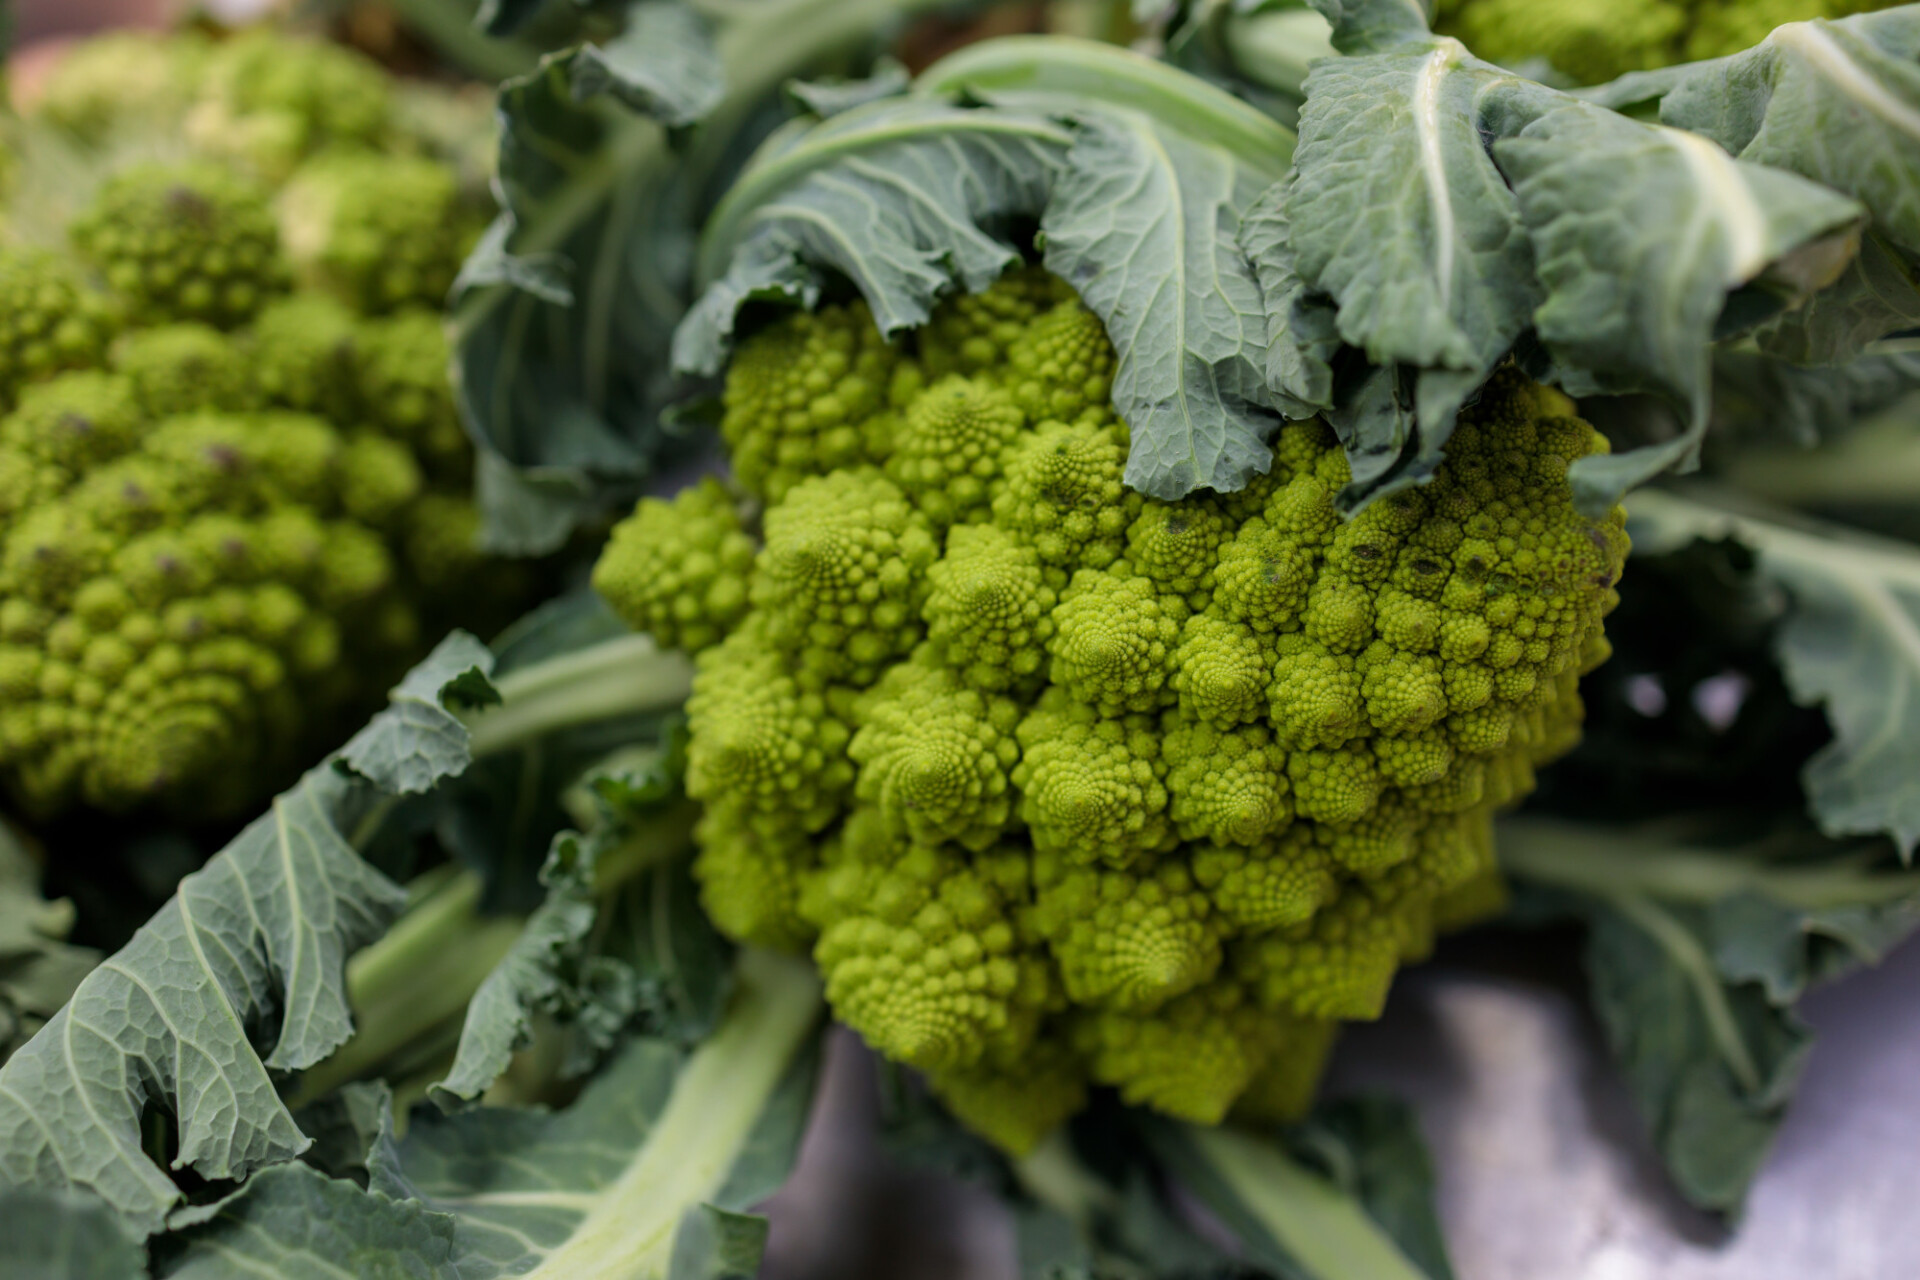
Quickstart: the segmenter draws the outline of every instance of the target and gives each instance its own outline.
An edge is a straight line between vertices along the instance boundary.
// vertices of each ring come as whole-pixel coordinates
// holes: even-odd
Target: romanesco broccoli
[[[93,193],[62,229],[33,240],[34,217],[6,217],[12,242],[0,254],[0,674],[0,779],[25,811],[45,817],[76,803],[115,811],[153,803],[202,817],[247,807],[390,681],[446,623],[504,621],[505,600],[477,617],[466,600],[515,596],[518,572],[482,560],[438,309],[467,220],[448,168],[418,153],[390,118],[385,75],[355,54],[262,31],[217,43],[201,37],[148,38],[118,94],[108,64],[126,48],[118,36],[83,46],[55,75],[28,129],[63,131],[60,147],[27,146],[16,206],[83,171]],[[320,202],[314,192],[341,173],[408,186],[410,203],[389,213],[390,186]],[[124,146],[123,128],[151,137],[145,111],[171,111],[191,144]],[[192,143],[185,116],[216,101],[236,132],[207,147]],[[461,590],[484,567],[490,591]]]
[[[1560,72],[1583,84],[1597,84],[1627,73],[1733,54],[1760,43],[1775,28],[1786,23],[1842,17],[1887,7],[1899,0],[1439,0],[1433,23],[1436,30],[1459,38],[1481,56],[1507,66],[1542,57]]]
[[[696,653],[687,789],[706,804],[696,872],[713,919],[740,940],[813,951],[837,1013],[886,1055],[920,1068],[959,1116],[1003,1147],[1025,1149],[1079,1105],[1090,1083],[1183,1118],[1290,1114],[1305,1105],[1337,1020],[1376,1017],[1397,965],[1425,953],[1435,929],[1498,900],[1489,819],[1579,734],[1578,676],[1606,657],[1601,629],[1627,549],[1622,513],[1590,522],[1573,508],[1568,463],[1607,447],[1564,397],[1506,369],[1465,412],[1434,480],[1341,519],[1333,499],[1350,475],[1332,432],[1315,420],[1284,427],[1270,473],[1241,494],[1148,501],[1122,485],[1128,433],[1107,406],[1114,356],[1098,323],[1058,279],[1024,268],[983,293],[946,302],[910,342],[884,344],[861,304],[784,318],[742,344],[724,394],[737,490],[712,479],[672,500],[647,499],[615,533],[595,582],[629,622]]]

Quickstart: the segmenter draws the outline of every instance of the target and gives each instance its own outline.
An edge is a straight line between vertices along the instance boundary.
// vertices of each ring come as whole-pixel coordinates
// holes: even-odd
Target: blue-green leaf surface
[[[282,795],[204,868],[183,880],[174,898],[121,949],[86,977],[65,1007],[0,1069],[0,1191],[20,1186],[83,1187],[98,1194],[142,1234],[156,1231],[182,1192],[142,1149],[143,1111],[150,1106],[172,1115],[178,1131],[175,1165],[210,1180],[243,1178],[253,1170],[297,1157],[309,1144],[280,1098],[273,1073],[303,1070],[326,1057],[353,1033],[342,974],[347,956],[380,935],[405,903],[405,892],[358,855],[345,835],[384,794],[329,758]],[[455,640],[415,671],[419,687],[480,697],[473,652]],[[466,759],[429,754],[421,758],[458,769]],[[390,708],[373,723],[406,715]]]

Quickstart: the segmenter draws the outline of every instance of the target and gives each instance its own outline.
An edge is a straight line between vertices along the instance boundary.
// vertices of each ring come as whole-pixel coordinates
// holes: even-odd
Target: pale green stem
[[[1258,1139],[1229,1127],[1184,1126],[1189,1143],[1238,1200],[1248,1216],[1319,1280],[1426,1280],[1425,1272],[1410,1261],[1384,1229],[1349,1195],[1317,1173],[1292,1160],[1274,1141]]]
[[[742,1153],[764,1109],[806,1045],[823,1007],[818,979],[807,962],[749,949],[736,965],[737,985],[721,1027],[695,1049],[679,1072],[672,1093],[632,1163],[602,1191],[595,1193],[585,1216],[564,1243],[527,1274],[529,1280],[665,1280],[670,1271],[676,1233],[685,1215],[718,1194]]]
[[[668,710],[684,701],[691,688],[692,664],[684,655],[664,651],[648,636],[635,633],[507,673],[493,682],[502,702],[466,714],[472,755],[477,758],[521,746],[558,729],[626,715]]]
[[[1502,865],[1511,873],[1537,883],[1607,897],[1636,894],[1672,902],[1702,905],[1742,892],[1755,892],[1791,908],[1814,911],[1859,904],[1891,903],[1920,893],[1920,871],[1873,870],[1860,857],[1803,866],[1772,864],[1732,851],[1686,846],[1647,828],[1617,830],[1538,817],[1504,818],[1498,826],[1497,845]]]

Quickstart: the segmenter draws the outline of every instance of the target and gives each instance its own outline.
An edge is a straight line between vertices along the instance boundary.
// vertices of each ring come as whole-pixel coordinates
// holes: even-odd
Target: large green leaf
[[[745,152],[777,122],[779,88],[794,76],[832,70],[869,51],[890,23],[941,0],[770,0],[750,5],[704,4],[695,20],[684,4],[645,0],[632,8],[627,33],[600,47],[585,46],[555,55],[500,88],[502,217],[469,259],[454,290],[455,369],[464,417],[479,450],[476,486],[488,545],[517,555],[552,551],[580,523],[630,502],[646,479],[702,443],[670,421],[669,408],[679,396],[669,369],[670,335],[691,302],[692,252],[700,225]]]
[[[1920,312],[1913,260],[1920,252],[1920,11],[1909,5],[1838,21],[1791,23],[1748,52],[1691,66],[1633,75],[1592,92],[1592,98],[1616,107],[1657,100],[1661,122],[1705,135],[1740,158],[1802,175],[1861,201],[1875,228],[1858,265],[1833,293],[1784,319],[1778,333],[1763,338],[1769,350],[1791,360],[1826,363],[1849,358],[1875,338],[1912,326]]]
[[[1547,297],[1534,316],[1535,327],[1556,361],[1560,381],[1573,394],[1658,389],[1685,407],[1691,429],[1666,445],[1577,462],[1572,472],[1577,499],[1588,509],[1605,509],[1626,491],[1664,470],[1694,466],[1711,404],[1711,345],[1731,293],[1767,274],[1778,277],[1781,292],[1796,300],[1828,284],[1853,251],[1861,210],[1852,201],[1789,173],[1738,161],[1696,134],[1653,127],[1563,96],[1492,150],[1510,180],[1530,234]]]
[[[765,1236],[765,1222],[744,1212],[778,1188],[790,1169],[809,1104],[822,1003],[816,979],[803,962],[750,952],[741,959],[736,995],[719,1030],[690,1052],[673,1042],[643,1037],[630,1044],[562,1111],[485,1107],[450,1116],[420,1108],[401,1141],[383,1123],[363,1156],[367,1186],[295,1162],[264,1170],[220,1202],[179,1215],[178,1230],[159,1244],[163,1274],[176,1280],[226,1280],[270,1274],[296,1280],[456,1277],[466,1280],[513,1276],[558,1280],[678,1280],[755,1274]]]
[[[73,904],[65,899],[49,901],[40,892],[40,867],[4,820],[0,818],[0,1065],[52,1017],[101,958],[100,952],[64,941],[76,918]]]
[[[1747,511],[1698,493],[1647,492],[1635,498],[1630,527],[1638,552],[1657,553],[1697,539],[1734,538],[1754,550],[1762,570],[1792,594],[1793,606],[1778,634],[1778,652],[1789,685],[1800,700],[1823,704],[1835,739],[1809,761],[1804,776],[1812,811],[1825,830],[1835,834],[1887,832],[1909,856],[1920,837],[1920,550],[1911,545]]]
[[[1871,213],[1876,228],[1907,253],[1920,253],[1920,9],[1908,5],[1842,20],[1795,23],[1779,28],[1765,42],[1742,54],[1701,64],[1660,99],[1661,122],[1704,134],[1740,158],[1797,173],[1859,199]]]
[[[348,775],[330,757],[281,797],[202,870],[184,880],[173,900],[124,947],[85,979],[62,1011],[0,1070],[0,1189],[22,1185],[77,1186],[96,1192],[144,1233],[155,1230],[182,1193],[142,1149],[142,1112],[148,1105],[172,1114],[178,1127],[176,1165],[210,1179],[242,1178],[255,1168],[293,1158],[309,1145],[279,1097],[271,1072],[297,1071],[318,1062],[353,1034],[342,975],[346,956],[379,935],[404,904],[404,891],[359,857],[345,833],[381,799],[379,788]],[[409,676],[408,687],[477,696],[476,678],[491,664],[458,632]],[[397,709],[383,712],[402,747],[415,730]],[[422,753],[457,770],[466,759]]]
[[[1808,831],[1781,829],[1755,838],[1740,819],[1701,815],[1687,821],[1621,826],[1527,817],[1503,820],[1498,839],[1503,866],[1523,883],[1549,892],[1525,903],[1531,913],[1574,914],[1590,925],[1587,961],[1596,1010],[1659,1151],[1682,1192],[1703,1208],[1736,1213],[1763,1161],[1794,1090],[1812,1036],[1791,1007],[1808,985],[1877,959],[1920,924],[1920,875],[1892,867],[1883,841],[1836,845]]]
[[[1365,54],[1423,40],[1429,33],[1427,6],[1422,0],[1310,0],[1312,7],[1321,13],[1331,25],[1333,43],[1341,53]]]
[[[1015,218],[1039,216],[1071,137],[1067,129],[1036,114],[969,108],[931,100],[883,101],[837,114],[748,168],[717,209],[702,240],[701,265],[709,286],[675,337],[675,363],[682,372],[713,375],[724,363],[738,310],[751,300],[776,300],[805,307],[816,302],[829,270],[844,276],[861,290],[881,331],[890,335],[923,324],[938,297],[955,289],[981,291],[1020,258],[1005,236]]]
[[[686,371],[711,374],[721,367],[739,308],[756,300],[811,306],[831,270],[858,286],[884,333],[920,325],[944,293],[981,290],[1021,256],[1010,234],[1019,221],[1038,218],[1047,267],[1071,282],[1105,324],[1118,352],[1113,404],[1133,432],[1126,480],[1138,490],[1171,500],[1199,487],[1236,490],[1269,464],[1265,442],[1278,424],[1261,366],[1267,324],[1260,288],[1233,235],[1252,197],[1282,174],[1293,135],[1205,82],[1112,47],[1062,39],[1005,39],[971,47],[924,72],[911,100],[884,100],[835,115],[799,135],[781,134],[750,167],[717,209],[701,243],[701,272],[713,282],[676,337],[676,361]]]

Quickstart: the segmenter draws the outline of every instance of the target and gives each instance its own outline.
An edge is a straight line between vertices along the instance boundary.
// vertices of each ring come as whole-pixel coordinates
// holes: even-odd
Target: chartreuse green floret
[[[1502,370],[1464,414],[1434,480],[1343,519],[1334,504],[1350,473],[1330,429],[1312,421],[1281,430],[1269,473],[1240,494],[1149,501],[1123,487],[1127,434],[1106,406],[1113,357],[1097,322],[1058,280],[1024,268],[982,294],[945,303],[919,332],[888,345],[859,305],[788,317],[741,343],[724,399],[740,495],[711,481],[671,504],[647,501],[615,535],[597,580],[617,610],[698,653],[687,785],[707,805],[696,868],[711,915],[737,939],[813,951],[836,1011],[884,1054],[920,1069],[958,1115],[998,1144],[1021,1151],[1079,1106],[1091,1084],[1193,1121],[1290,1115],[1306,1105],[1338,1020],[1375,1017],[1398,965],[1426,953],[1434,933],[1498,902],[1490,818],[1531,788],[1534,769],[1578,739],[1578,677],[1606,656],[1600,628],[1627,550],[1621,512],[1590,522],[1574,509],[1567,466],[1606,447],[1563,396]]]
[[[738,497],[711,476],[668,499],[643,498],[632,517],[618,527],[604,549],[592,575],[595,589],[618,605],[624,619],[637,630],[651,634],[664,646],[696,653],[717,644],[748,610],[747,582],[758,547],[743,526]]]
[[[1775,28],[1786,23],[1836,18],[1888,7],[1897,0],[1441,0],[1435,18],[1435,30],[1458,37],[1481,56],[1506,65],[1540,57],[1581,83],[1596,84],[1626,73],[1733,54],[1760,43]]]
[[[11,407],[24,384],[43,379],[63,370],[96,366],[120,321],[108,296],[89,285],[78,265],[51,251],[0,248],[0,408]]]
[[[154,162],[133,165],[108,180],[94,203],[70,228],[74,245],[142,320],[194,320],[226,328],[246,322],[266,301],[287,286],[287,274],[265,188],[224,165],[206,160],[175,164]]]

